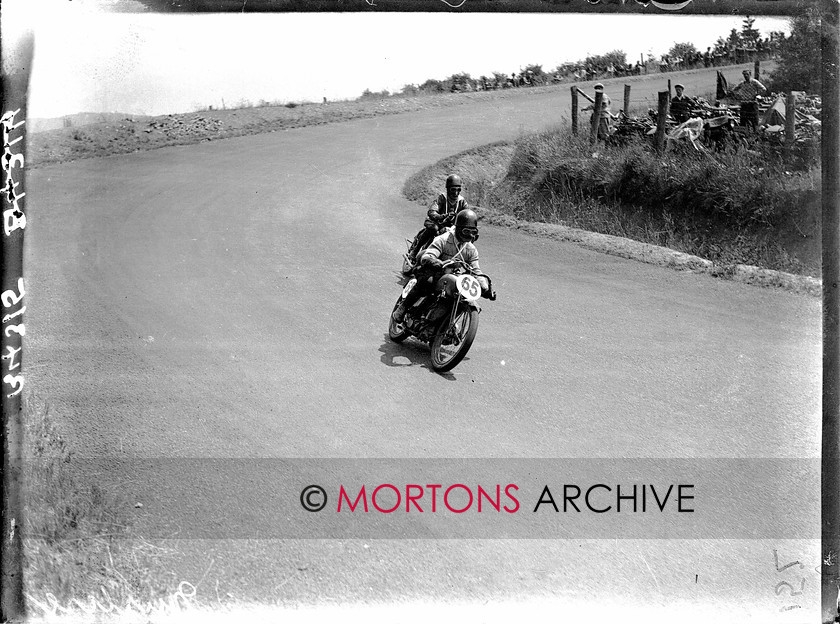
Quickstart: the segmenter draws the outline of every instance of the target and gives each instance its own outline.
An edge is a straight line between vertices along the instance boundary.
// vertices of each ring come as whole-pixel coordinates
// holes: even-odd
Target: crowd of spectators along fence
[[[460,80],[453,81],[449,90],[453,92],[490,90],[536,86],[550,84],[596,80],[661,72],[680,71],[692,69],[727,66],[762,60],[771,60],[777,57],[777,47],[774,42],[759,40],[753,47],[732,47],[722,50],[709,48],[704,52],[698,51],[684,57],[671,57],[665,54],[658,60],[649,60],[644,64],[640,61],[623,65],[611,63],[607,65],[591,65],[583,63],[552,72],[538,74],[525,70],[512,74],[508,77],[497,74],[493,77],[482,77],[475,79],[463,75]]]

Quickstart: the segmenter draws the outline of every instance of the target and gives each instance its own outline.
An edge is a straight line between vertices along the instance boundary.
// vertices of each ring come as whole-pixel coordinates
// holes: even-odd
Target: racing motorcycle
[[[389,338],[399,344],[411,335],[430,345],[432,368],[438,372],[446,372],[455,367],[467,354],[477,334],[480,307],[477,301],[483,294],[478,276],[484,277],[488,281],[487,299],[496,300],[496,294],[489,276],[473,271],[470,267],[459,261],[444,262],[444,274],[452,274],[456,279],[445,281],[443,289],[422,297],[407,309],[401,323],[396,322],[391,314],[389,326]],[[404,288],[393,309],[402,302],[417,282],[413,277]]]

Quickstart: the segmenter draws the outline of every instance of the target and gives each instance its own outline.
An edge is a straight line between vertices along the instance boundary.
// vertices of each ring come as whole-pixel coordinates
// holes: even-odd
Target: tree
[[[446,89],[444,85],[441,81],[434,79],[428,79],[423,83],[419,86],[419,90],[423,92],[430,93],[437,93],[444,92]]]
[[[668,56],[672,58],[677,58],[688,59],[693,57],[698,51],[693,43],[688,42],[676,43],[669,49]]]
[[[812,5],[790,19],[791,31],[790,36],[780,43],[777,68],[771,75],[769,87],[774,91],[783,92],[794,90],[802,90],[812,93],[821,93],[820,67],[821,59],[821,45],[820,34],[822,15],[820,6]]]
[[[755,46],[755,45],[760,37],[760,30],[753,28],[756,19],[747,15],[743,22],[741,33],[740,32],[741,41],[748,46]]]
[[[600,55],[592,55],[587,57],[584,62],[585,64],[597,69],[599,68],[604,69],[611,64],[615,66],[626,66],[626,52],[619,50],[613,50],[613,51]]]
[[[508,78],[506,74],[500,72],[494,71],[493,73],[494,81],[497,85],[502,86],[507,82]]]
[[[447,85],[449,91],[468,91],[473,90],[474,82],[469,73],[463,72],[462,73],[454,74],[444,81],[444,85]]]
[[[574,74],[577,69],[579,64],[576,62],[566,62],[557,66],[553,72],[556,75],[560,77],[570,77]]]
[[[534,84],[543,84],[547,82],[547,78],[546,74],[543,70],[541,64],[530,64],[525,67],[524,72],[526,73],[530,73],[530,78]]]
[[[739,47],[741,44],[741,36],[737,29],[733,28],[730,32],[729,36],[727,38],[727,43],[728,47],[733,48]]]
[[[380,99],[388,97],[390,94],[387,89],[380,92],[373,92],[366,88],[358,99],[365,99],[363,100],[372,99]]]

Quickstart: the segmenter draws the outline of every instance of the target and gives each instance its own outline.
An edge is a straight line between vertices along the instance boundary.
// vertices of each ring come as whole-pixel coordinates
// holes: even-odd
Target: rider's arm
[[[473,251],[467,255],[468,264],[474,273],[482,273],[479,262],[478,252],[473,245]],[[481,285],[482,291],[485,294],[489,289],[489,283],[485,277],[478,275],[477,278]]]
[[[422,255],[420,259],[421,266],[425,266],[431,268],[440,268],[444,263],[439,259],[444,247],[442,247],[445,236],[437,236],[432,242]]]
[[[444,207],[445,205],[445,198],[443,195],[439,195],[437,199],[431,204],[427,213],[428,218],[438,223],[443,217],[440,213],[441,205],[441,197],[444,197]]]

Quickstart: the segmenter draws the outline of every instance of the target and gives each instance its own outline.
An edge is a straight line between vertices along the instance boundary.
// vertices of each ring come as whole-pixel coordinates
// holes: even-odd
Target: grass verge
[[[33,396],[24,401],[23,418],[24,427],[23,532],[24,556],[24,590],[29,620],[99,621],[118,617],[122,621],[147,621],[156,614],[171,613],[181,610],[191,598],[190,588],[161,572],[171,551],[144,540],[132,532],[128,515],[129,502],[94,485],[80,482],[73,474],[73,455],[48,405]]]
[[[679,149],[658,156],[639,142],[621,147],[591,147],[586,140],[557,128],[541,133],[524,135],[512,144],[496,143],[451,156],[419,171],[407,181],[402,192],[410,199],[428,203],[441,188],[447,173],[457,172],[463,177],[466,195],[485,222],[526,230],[535,234],[571,241],[603,252],[676,268],[703,271],[718,277],[819,295],[820,253],[820,171],[818,166],[790,172],[778,158],[755,150],[755,146],[737,147],[716,155]]]
[[[628,205],[609,197],[609,176],[629,175],[603,156],[603,150],[595,152],[556,129],[539,135],[524,135],[513,143],[494,143],[453,155],[420,170],[406,181],[402,192],[407,198],[426,204],[439,192],[448,173],[457,172],[464,179],[464,192],[484,223],[519,229],[534,235],[570,242],[596,251],[661,266],[706,273],[713,276],[756,285],[778,288],[819,297],[822,291],[819,275],[819,169],[789,173],[784,179],[786,201],[777,200],[770,212],[765,205],[760,215],[729,229],[709,221],[703,229],[699,220],[674,223],[674,215],[644,207]],[[566,192],[545,191],[546,167],[541,166],[572,148],[576,150],[574,158],[559,159],[572,170],[588,159],[603,176],[588,188],[580,176],[565,178]],[[637,148],[622,151],[629,167],[638,166],[632,156]],[[674,185],[686,192],[687,184],[677,181]],[[669,154],[672,163],[678,161],[680,154]],[[774,223],[768,220],[774,211],[778,211]],[[732,170],[725,175],[744,175]],[[738,153],[726,157],[738,160]],[[668,160],[661,169],[668,172]]]

